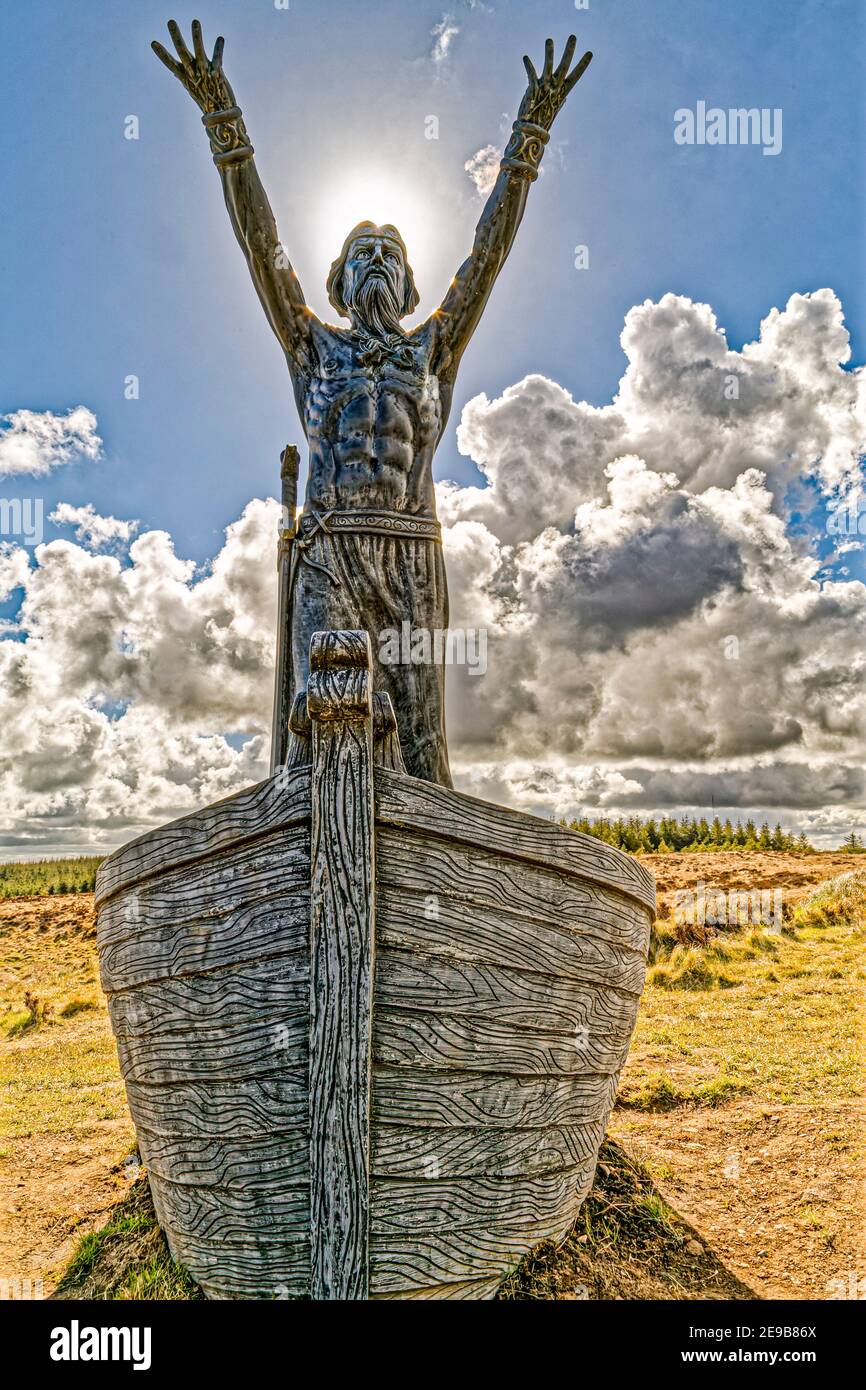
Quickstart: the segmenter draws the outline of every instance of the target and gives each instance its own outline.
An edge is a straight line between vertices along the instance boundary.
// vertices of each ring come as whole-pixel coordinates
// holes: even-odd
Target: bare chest
[[[360,432],[365,435],[395,434],[424,443],[436,441],[443,424],[438,379],[429,369],[429,355],[424,345],[405,340],[391,347],[377,341],[347,336],[325,344],[306,389],[305,414],[308,434],[337,442]]]

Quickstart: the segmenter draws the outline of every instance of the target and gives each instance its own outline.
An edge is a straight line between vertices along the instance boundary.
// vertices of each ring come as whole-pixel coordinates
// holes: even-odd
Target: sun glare
[[[386,170],[371,167],[353,173],[350,178],[337,180],[325,188],[318,207],[311,209],[312,221],[317,233],[316,242],[331,260],[336,257],[348,232],[361,220],[372,220],[379,224],[392,223],[398,228],[407,247],[410,262],[417,276],[426,267],[431,241],[430,208],[410,184]]]

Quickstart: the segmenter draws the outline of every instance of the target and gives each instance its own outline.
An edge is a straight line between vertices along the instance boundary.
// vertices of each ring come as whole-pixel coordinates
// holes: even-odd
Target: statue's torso
[[[450,383],[444,389],[432,366],[432,335],[426,325],[389,346],[357,332],[316,324],[312,334],[311,370],[296,380],[296,393],[310,450],[310,471],[306,501],[317,509],[373,507],[427,514],[435,512],[431,463],[445,425],[450,401]]]

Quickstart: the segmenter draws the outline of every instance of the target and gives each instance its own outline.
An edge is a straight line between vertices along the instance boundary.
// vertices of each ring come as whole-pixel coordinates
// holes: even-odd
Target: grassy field
[[[862,1018],[866,881],[862,857],[833,854],[688,853],[644,858],[659,880],[660,907],[648,984],[595,1188],[563,1247],[540,1247],[503,1286],[501,1297],[518,1299],[576,1298],[847,1297],[863,1276],[862,1255],[864,1148]],[[47,1293],[64,1277],[61,1296],[194,1298],[196,1288],[170,1264],[134,1154],[134,1138],[97,975],[91,896],[80,894],[0,902],[0,1279],[41,1278]],[[749,926],[714,930],[674,920],[677,894],[701,884],[723,891],[779,889],[784,909],[778,931]]]
[[[46,1292],[75,1248],[79,1234],[101,1225],[128,1186],[123,1159],[133,1148],[134,1138],[107,1013],[98,980],[92,900],[89,893],[0,901],[0,1254],[0,1279],[43,1279]]]
[[[864,1079],[863,989],[866,870],[861,857],[841,855],[766,855],[745,865],[738,856],[689,855],[647,860],[659,880],[662,913],[637,1028],[610,1131],[646,1166],[667,1200],[693,1224],[744,1281],[767,1297],[827,1298],[863,1277]],[[671,920],[675,892],[700,882],[726,892],[767,887],[781,889],[784,912],[778,932],[752,926],[706,933]]]

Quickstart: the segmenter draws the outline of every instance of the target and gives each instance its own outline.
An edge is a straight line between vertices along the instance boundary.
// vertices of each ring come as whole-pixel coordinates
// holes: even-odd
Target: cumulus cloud
[[[177,555],[167,533],[150,530],[132,543],[127,556],[94,553],[94,548],[60,539],[37,547],[33,567],[26,567],[22,549],[7,554],[8,582],[25,581],[25,594],[15,627],[0,644],[0,800],[5,849],[51,840],[54,846],[117,843],[139,830],[224,796],[266,775],[276,599],[274,567],[261,558],[273,554],[279,511],[276,501],[251,501],[238,521],[227,528],[224,546],[204,572]]]
[[[476,517],[508,541],[533,538],[547,524],[569,530],[578,506],[600,496],[600,471],[618,458],[632,454],[658,475],[674,473],[683,492],[696,495],[710,486],[729,488],[749,468],[763,471],[779,506],[787,483],[812,474],[826,493],[860,488],[866,424],[866,379],[863,372],[843,369],[851,352],[839,302],[829,289],[809,295],[793,294],[784,311],[773,310],[762,323],[759,339],[737,351],[730,349],[710,307],[673,294],[629,310],[620,340],[629,362],[613,404],[599,409],[577,401],[562,386],[541,376],[529,376],[492,402],[483,393],[467,403],[457,433],[459,449],[477,463],[489,486],[462,490],[456,508],[449,506],[449,489],[442,490],[448,516]]]
[[[788,489],[810,478],[829,503],[861,487],[865,432],[863,371],[844,370],[851,354],[838,300],[830,290],[797,296],[765,318],[758,341],[732,351],[710,308],[673,294],[629,311],[621,338],[629,363],[613,403],[600,409],[575,400],[561,385],[539,376],[526,377],[493,401],[481,394],[464,407],[457,443],[485,475],[486,487],[439,486],[440,511],[451,536],[472,528],[472,546],[451,547],[448,565],[463,615],[490,614],[487,681],[456,674],[448,703],[453,762],[478,793],[558,816],[592,806],[649,811],[699,805],[776,811],[818,832],[815,819],[836,808],[821,833],[862,820],[866,590],[861,582],[827,576],[810,537],[790,526]]]
[[[23,409],[0,417],[0,476],[20,475],[45,476],[55,467],[69,463],[78,457],[92,459],[100,457],[102,442],[97,432],[96,416],[81,404],[61,416],[50,411],[40,412]]]
[[[75,528],[75,534],[78,540],[83,541],[96,550],[118,542],[127,544],[138,527],[138,521],[128,521],[98,514],[92,504],[76,507],[66,503],[59,503],[48,518],[59,526],[67,525]]]
[[[477,194],[485,198],[490,193],[497,179],[501,157],[501,151],[491,144],[476,151],[464,164],[464,169],[474,184]]]
[[[29,564],[26,552],[22,547],[9,542],[1,542],[0,547],[0,603],[5,602],[15,591],[26,583],[29,572]]]
[[[866,587],[829,567],[803,522],[791,524],[791,496],[807,479],[830,509],[862,483],[863,371],[848,369],[849,349],[838,300],[824,290],[794,297],[764,319],[759,339],[734,352],[708,307],[674,295],[631,309],[624,328],[627,369],[610,405],[591,407],[543,376],[529,376],[492,401],[481,395],[464,407],[457,437],[484,475],[485,487],[438,486],[454,626],[487,630],[487,675],[453,665],[448,672],[448,737],[456,780],[467,791],[544,815],[645,813],[701,807],[780,820],[830,844],[863,823],[865,757]],[[272,682],[275,576],[270,557],[279,514],[275,502],[252,501],[227,531],[223,548],[203,571],[178,555],[167,533],[112,534],[110,554],[96,513],[64,517],[83,528],[79,543],[59,539],[27,553],[9,545],[0,552],[0,592],[25,588],[17,625],[0,644],[0,722],[6,733],[0,787],[8,843],[108,843],[224,795],[265,774]]]

